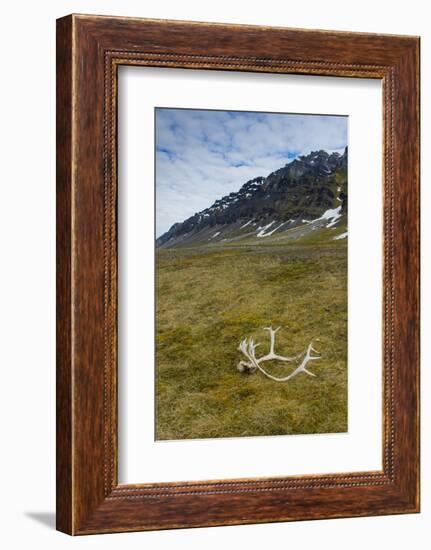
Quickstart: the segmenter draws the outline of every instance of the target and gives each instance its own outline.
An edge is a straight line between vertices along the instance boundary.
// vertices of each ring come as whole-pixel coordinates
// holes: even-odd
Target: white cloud
[[[176,222],[180,222],[197,212],[211,205],[216,199],[240,188],[243,183],[258,176],[265,176],[289,162],[297,155],[306,154],[313,150],[342,151],[347,144],[347,118],[339,116],[278,114],[263,113],[191,110],[187,109],[163,109],[156,109],[156,232],[158,236],[165,232]]]

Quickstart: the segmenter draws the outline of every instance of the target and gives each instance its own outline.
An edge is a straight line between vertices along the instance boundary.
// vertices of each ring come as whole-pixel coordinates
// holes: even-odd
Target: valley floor
[[[342,432],[347,431],[347,238],[336,240],[332,239],[301,244],[297,242],[233,246],[222,245],[158,250],[156,278],[156,438],[162,439],[204,438]],[[243,338],[251,336],[262,345],[256,350],[258,355],[267,353],[269,346],[268,334],[262,327],[283,327],[277,334],[276,351],[282,355],[295,355],[305,350],[312,339],[322,358],[309,364],[309,369],[316,374],[315,378],[302,373],[286,383],[272,381],[258,372],[250,375],[239,373],[236,368],[237,362],[243,358],[237,348]],[[287,363],[266,364],[267,370],[277,376],[286,375],[295,368]]]

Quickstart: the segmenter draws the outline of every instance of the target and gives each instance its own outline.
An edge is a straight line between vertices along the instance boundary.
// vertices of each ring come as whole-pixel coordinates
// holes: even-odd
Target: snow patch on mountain
[[[346,233],[343,233],[339,235],[334,237],[333,240],[338,240],[346,238],[348,236],[348,232],[344,232]]]
[[[242,229],[246,227],[251,224],[254,220],[252,219],[248,221],[239,228]]]
[[[320,221],[324,221],[328,220],[330,223],[327,224],[326,227],[331,227],[336,224],[339,219],[340,219],[342,215],[341,211],[342,207],[341,205],[334,209],[329,209],[324,212],[320,217],[313,220],[301,220],[305,223],[312,224]]]
[[[261,227],[258,227],[258,232],[256,236],[259,237],[267,236],[265,235],[265,231],[271,227],[275,222],[276,221],[273,221],[271,222],[265,226]]]
[[[269,232],[265,232],[267,229],[275,223],[275,221],[273,221],[262,229],[257,235],[257,237],[266,237],[270,236],[277,231],[283,226],[288,222],[283,222]]]

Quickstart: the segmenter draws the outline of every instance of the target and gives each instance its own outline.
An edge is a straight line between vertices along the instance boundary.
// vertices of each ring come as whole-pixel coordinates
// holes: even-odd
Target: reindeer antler
[[[275,346],[275,335],[280,330],[280,326],[275,330],[271,327],[266,327],[263,329],[269,331],[270,335],[270,349],[269,353],[259,358],[256,357],[255,350],[261,344],[255,344],[252,338],[242,340],[239,345],[238,350],[242,352],[248,361],[240,361],[236,368],[241,372],[253,373],[259,370],[267,377],[275,381],[285,382],[292,379],[298,374],[302,372],[314,377],[317,376],[305,368],[310,361],[321,359],[320,355],[312,357],[311,352],[318,353],[312,346],[312,341],[309,345],[306,351],[294,357],[287,357],[276,354],[274,350]],[[303,357],[302,361],[296,369],[288,375],[284,377],[275,377],[263,369],[261,363],[271,360],[277,360],[287,362],[292,362],[301,358]]]

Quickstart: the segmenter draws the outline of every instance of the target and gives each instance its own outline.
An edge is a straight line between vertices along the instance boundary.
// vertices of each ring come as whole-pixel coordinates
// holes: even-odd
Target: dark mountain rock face
[[[239,190],[219,199],[210,207],[195,214],[181,223],[176,223],[164,234],[156,240],[156,247],[167,248],[211,240],[209,232],[215,237],[222,233],[225,241],[229,234],[249,234],[250,230],[257,232],[263,227],[268,227],[277,222],[281,231],[282,225],[286,230],[286,223],[291,227],[318,218],[325,212],[335,208],[339,214],[347,213],[347,147],[343,154],[334,153],[330,154],[322,150],[313,152],[308,155],[299,157],[288,164],[265,177],[258,177],[245,183]]]

